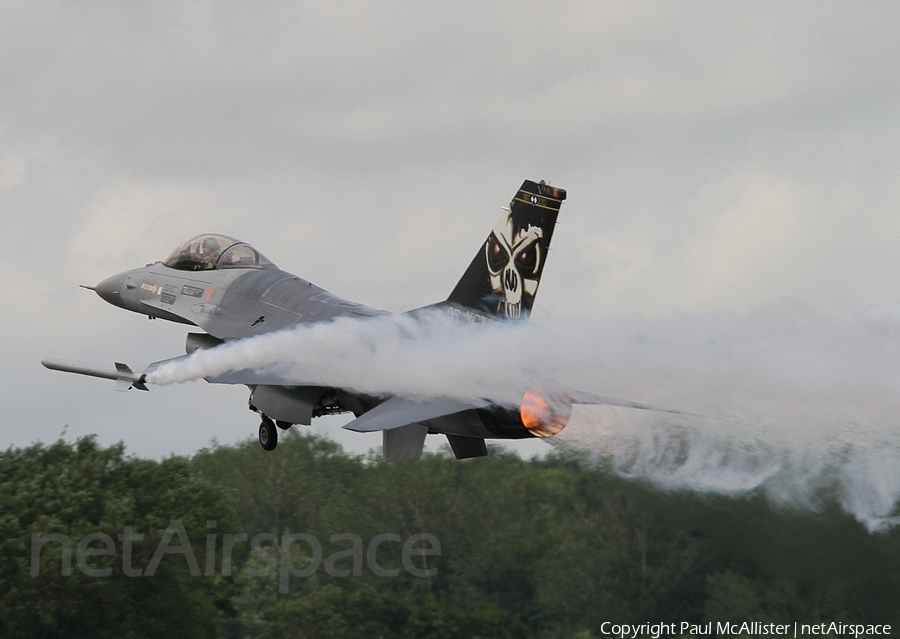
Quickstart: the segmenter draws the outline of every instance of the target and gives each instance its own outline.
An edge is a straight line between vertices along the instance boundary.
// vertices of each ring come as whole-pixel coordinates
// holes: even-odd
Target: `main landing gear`
[[[278,429],[285,430],[289,429],[293,424],[289,422],[280,420],[274,420],[263,414],[259,430],[259,440],[261,445],[264,450],[269,451],[273,450],[277,445],[278,436],[276,426]]]
[[[277,445],[277,430],[274,422],[268,416],[263,416],[259,429],[259,441],[263,449],[267,451],[274,450]]]

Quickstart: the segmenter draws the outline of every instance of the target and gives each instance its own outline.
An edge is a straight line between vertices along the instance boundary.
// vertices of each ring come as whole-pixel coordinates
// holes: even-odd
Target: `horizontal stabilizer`
[[[576,391],[566,389],[566,393],[572,400],[572,404],[597,405],[605,405],[630,408],[644,410],[691,416],[700,416],[695,414],[676,410],[663,408],[637,402]]]
[[[470,403],[448,398],[441,398],[418,401],[396,396],[391,398],[347,424],[343,428],[358,432],[369,432],[393,429],[478,407],[486,406],[490,404],[487,400],[477,403]]]

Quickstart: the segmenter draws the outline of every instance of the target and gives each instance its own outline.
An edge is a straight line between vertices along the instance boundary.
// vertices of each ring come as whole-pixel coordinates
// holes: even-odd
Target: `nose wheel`
[[[268,416],[263,416],[259,429],[259,440],[260,444],[265,451],[269,451],[274,450],[277,445],[277,430],[274,422]]]

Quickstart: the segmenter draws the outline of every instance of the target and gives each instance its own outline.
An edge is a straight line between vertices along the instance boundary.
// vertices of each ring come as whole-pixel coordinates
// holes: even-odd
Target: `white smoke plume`
[[[772,309],[745,316],[692,316],[663,320],[624,317],[593,321],[558,321],[543,327],[517,323],[495,323],[484,329],[458,328],[441,314],[347,319],[271,334],[196,354],[156,370],[147,380],[155,384],[179,383],[248,368],[286,384],[314,383],[376,394],[422,397],[444,396],[467,400],[485,398],[515,406],[531,383],[558,380],[573,388],[695,413],[703,417],[599,406],[576,406],[571,422],[556,439],[587,450],[593,458],[623,476],[649,481],[663,488],[738,494],[761,489],[775,504],[816,510],[832,499],[874,531],[900,522],[900,307],[886,307],[839,319],[796,309]]]
[[[147,381],[159,385],[185,382],[242,370],[253,370],[269,382],[290,385],[311,384],[337,387],[375,395],[401,395],[420,398],[441,396],[464,400],[486,399],[518,406],[524,393],[538,376],[533,371],[548,372],[551,361],[541,340],[544,329],[524,323],[496,323],[474,326],[456,323],[443,312],[423,312],[415,315],[404,314],[359,318],[340,318],[335,321],[302,326],[232,343],[209,350],[199,351],[182,360],[164,365],[148,376]],[[522,351],[530,351],[538,358],[530,362]]]

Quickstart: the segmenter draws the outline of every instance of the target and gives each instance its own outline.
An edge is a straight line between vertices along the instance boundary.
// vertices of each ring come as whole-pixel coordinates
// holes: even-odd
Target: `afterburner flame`
[[[572,407],[571,398],[565,395],[555,395],[542,386],[534,385],[524,395],[520,409],[520,415],[523,425],[537,437],[551,437],[561,432],[571,417]]]

